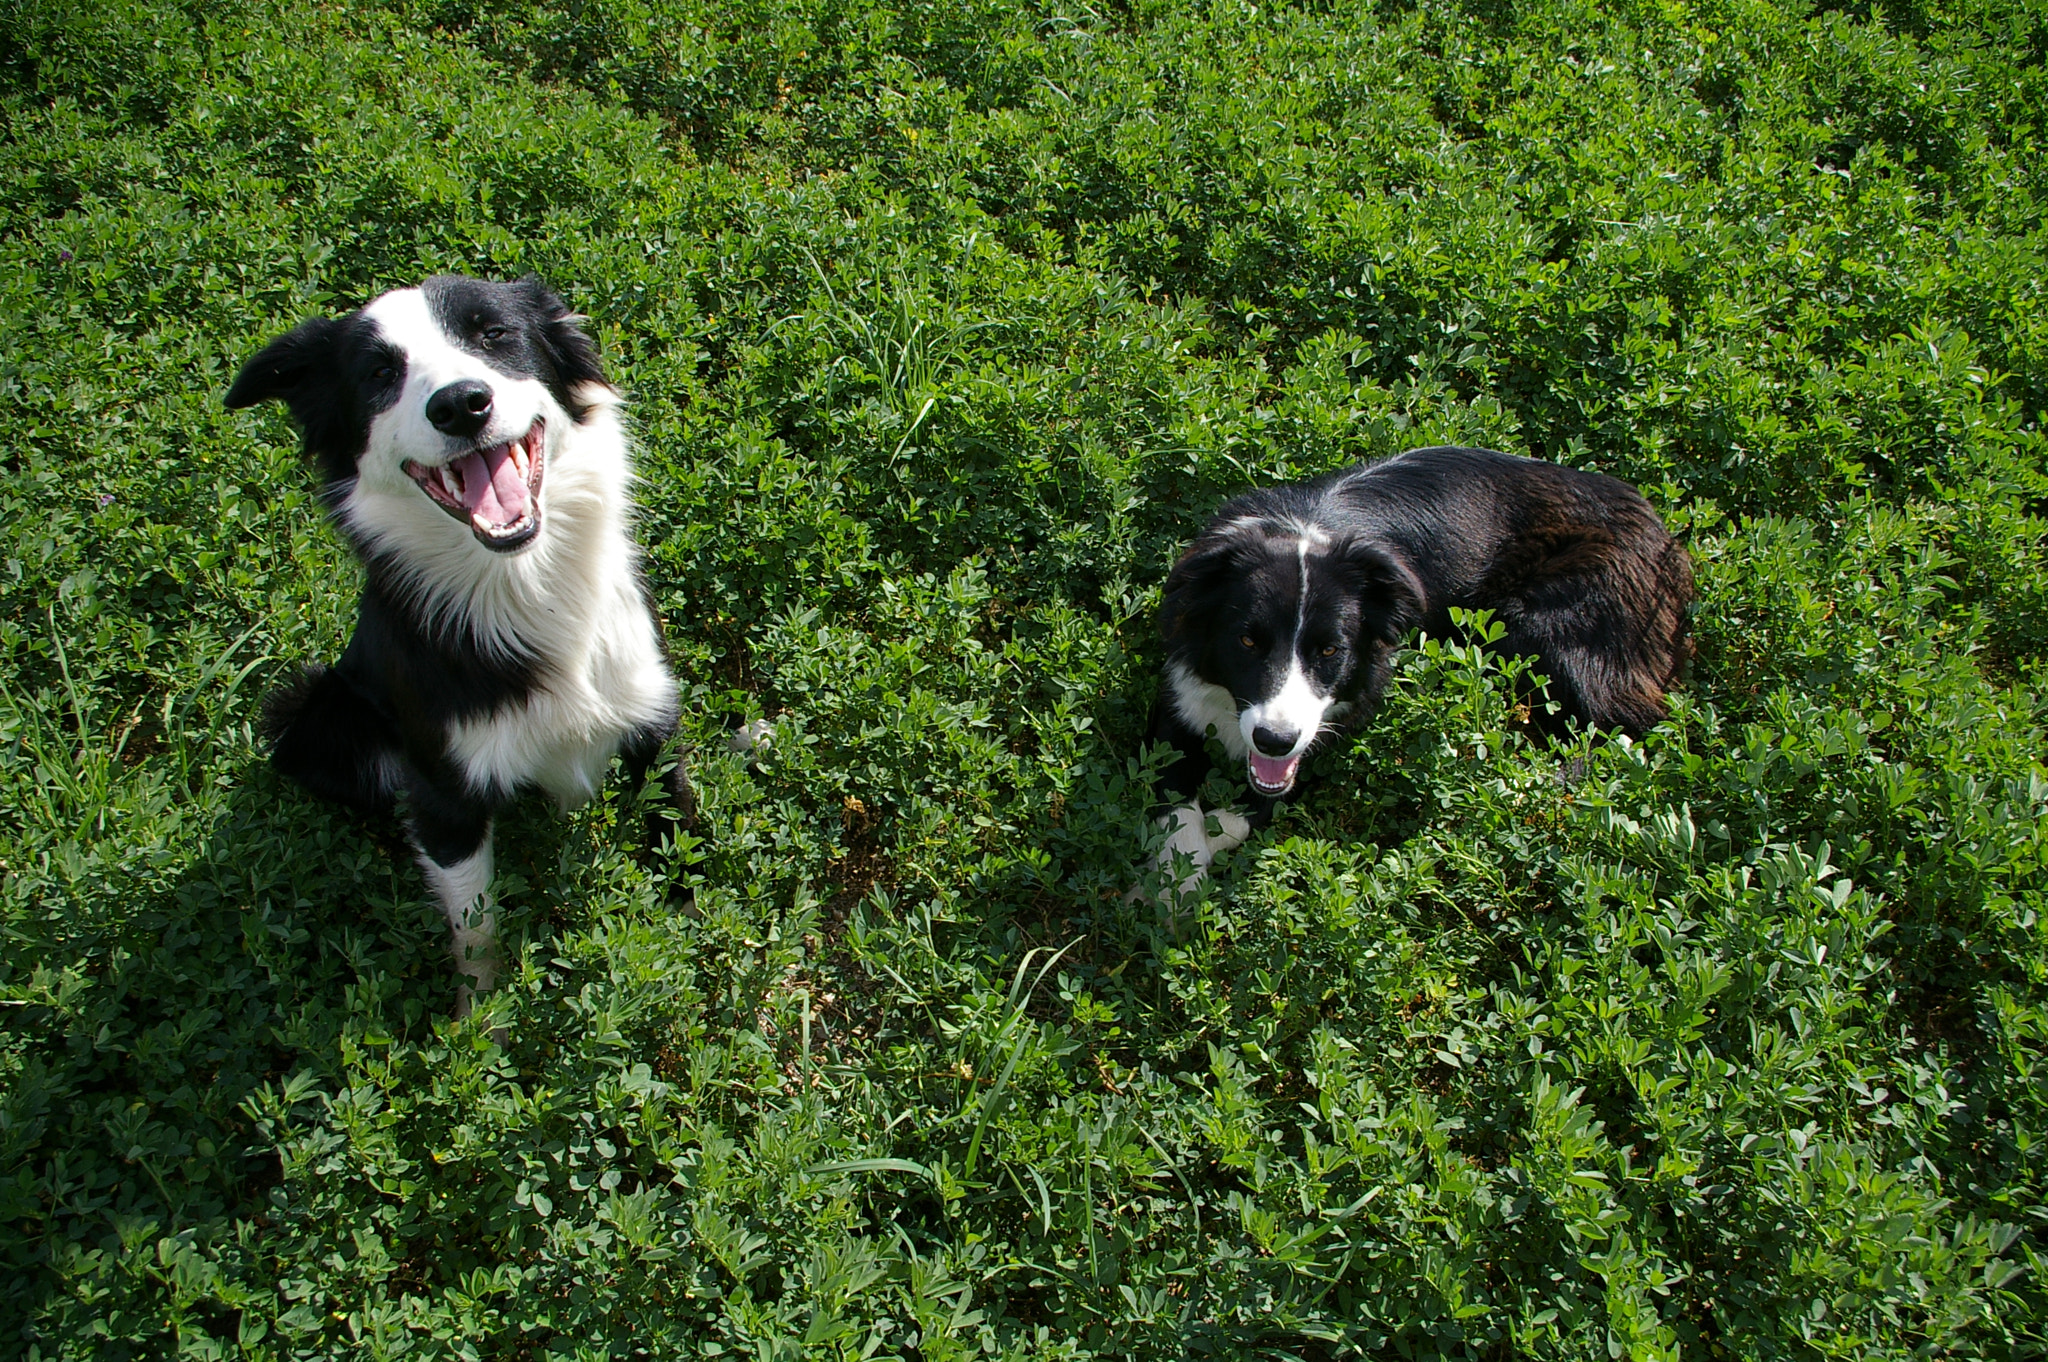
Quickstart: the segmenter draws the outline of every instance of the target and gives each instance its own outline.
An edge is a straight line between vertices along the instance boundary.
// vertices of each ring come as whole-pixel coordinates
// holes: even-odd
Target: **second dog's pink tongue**
[[[1300,757],[1271,758],[1255,751],[1249,754],[1251,767],[1258,779],[1270,788],[1276,788],[1286,783],[1292,776],[1300,761]]]
[[[530,491],[511,459],[512,444],[508,443],[486,450],[471,453],[454,462],[462,477],[462,502],[473,518],[481,518],[488,526],[503,527],[516,523],[527,513]]]

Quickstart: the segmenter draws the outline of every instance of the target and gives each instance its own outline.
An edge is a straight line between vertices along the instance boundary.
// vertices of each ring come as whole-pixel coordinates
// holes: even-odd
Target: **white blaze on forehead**
[[[1309,590],[1309,554],[1329,541],[1327,533],[1310,526],[1301,526],[1296,541],[1298,576],[1294,629],[1287,645],[1287,668],[1278,690],[1261,697],[1239,715],[1240,740],[1246,752],[1253,752],[1253,733],[1261,726],[1281,733],[1294,732],[1297,738],[1285,758],[1298,758],[1316,738],[1333,702],[1333,697],[1319,693],[1302,662],[1301,649]]]
[[[1286,522],[1286,529],[1296,537],[1298,552],[1304,557],[1308,552],[1322,549],[1330,543],[1331,539],[1329,532],[1318,526],[1305,521],[1291,520]]]
[[[433,321],[423,289],[415,287],[390,291],[373,300],[363,308],[364,315],[377,323],[380,332],[393,343],[409,347],[423,343],[446,344],[447,338]]]

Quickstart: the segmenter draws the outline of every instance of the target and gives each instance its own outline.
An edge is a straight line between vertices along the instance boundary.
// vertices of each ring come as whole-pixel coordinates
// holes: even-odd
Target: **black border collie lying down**
[[[1637,736],[1666,717],[1665,695],[1689,658],[1688,615],[1694,583],[1690,558],[1635,489],[1605,476],[1484,449],[1433,446],[1303,483],[1250,492],[1226,504],[1175,565],[1165,586],[1159,618],[1168,661],[1149,736],[1181,752],[1162,782],[1179,804],[1162,864],[1177,850],[1192,854],[1198,871],[1271,817],[1276,802],[1295,791],[1302,762],[1322,738],[1366,717],[1388,683],[1393,655],[1413,629],[1448,635],[1451,607],[1490,610],[1507,631],[1496,647],[1504,653],[1533,656],[1559,712],[1536,718],[1540,730],[1560,735],[1569,723]],[[1215,837],[1194,797],[1210,768],[1203,737],[1210,730],[1231,758],[1242,762],[1251,794],[1250,820],[1223,811]]]
[[[267,346],[246,364],[225,399],[231,410],[281,398],[304,431],[305,450],[324,476],[327,511],[367,569],[355,633],[335,667],[313,667],[270,697],[265,716],[277,769],[318,795],[370,813],[400,810],[427,879],[451,926],[458,969],[479,991],[490,987],[496,962],[492,905],[492,816],[523,787],[539,786],[569,808],[594,794],[615,754],[623,753],[636,785],[676,726],[679,697],[640,578],[630,528],[630,457],[617,394],[606,379],[593,344],[558,298],[535,280],[501,283],[447,275],[382,295],[347,317],[311,319]],[[668,790],[686,820],[691,796],[678,766]],[[471,985],[459,989],[458,1012],[467,1010]]]

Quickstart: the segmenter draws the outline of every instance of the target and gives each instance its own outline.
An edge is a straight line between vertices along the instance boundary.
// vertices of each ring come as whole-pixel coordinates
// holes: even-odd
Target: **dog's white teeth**
[[[481,513],[472,513],[472,527],[480,534],[493,539],[507,538],[520,532],[528,525],[530,517],[522,516],[511,524],[499,525],[491,523]]]
[[[459,499],[462,494],[462,480],[460,472],[451,466],[443,466],[440,471],[442,487],[451,495]]]

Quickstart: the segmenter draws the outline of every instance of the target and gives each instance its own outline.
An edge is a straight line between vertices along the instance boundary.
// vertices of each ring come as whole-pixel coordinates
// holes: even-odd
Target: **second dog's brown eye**
[[[1256,647],[1256,641],[1248,634],[1241,636],[1240,641],[1241,645],[1247,649],[1252,649]]]
[[[1325,646],[1321,651],[1321,656],[1326,657],[1331,657],[1335,655],[1337,651],[1336,645],[1332,644]]]

